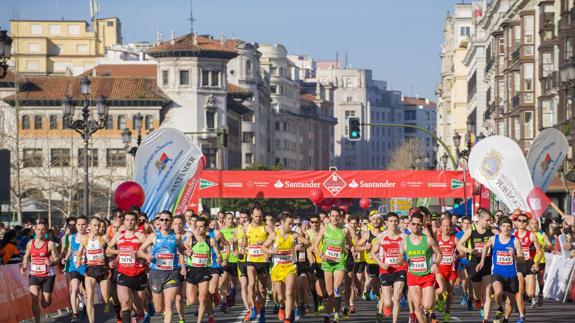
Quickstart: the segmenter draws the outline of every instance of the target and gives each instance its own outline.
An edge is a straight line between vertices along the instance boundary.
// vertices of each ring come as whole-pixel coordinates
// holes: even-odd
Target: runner
[[[382,289],[382,295],[376,316],[378,322],[382,320],[382,316],[388,317],[393,314],[392,321],[396,323],[400,312],[400,301],[406,280],[406,275],[407,265],[398,259],[401,257],[400,249],[403,239],[402,233],[399,229],[399,216],[395,213],[389,212],[386,219],[387,229],[376,237],[370,252],[372,259],[375,259],[379,267],[380,278]]]
[[[79,294],[81,285],[84,285],[84,278],[86,269],[85,260],[85,255],[78,252],[81,242],[86,238],[87,218],[84,216],[79,216],[76,220],[76,233],[71,235],[67,253],[63,261],[63,262],[67,264],[68,272],[68,278],[70,282],[70,301],[72,309],[72,317],[71,322],[77,322],[80,320],[78,311],[79,305]]]
[[[55,280],[55,266],[58,262],[58,255],[54,242],[46,240],[47,226],[46,221],[38,221],[34,228],[35,237],[28,242],[23,259],[21,271],[24,276],[29,268],[29,290],[32,297],[32,302],[31,306],[34,317],[36,323],[40,323],[41,311],[40,306],[45,309],[51,304],[52,300],[51,295],[53,291]]]
[[[539,293],[536,301],[537,306],[542,306],[544,299],[543,295],[544,285],[544,281],[546,262],[545,252],[552,252],[553,246],[547,234],[541,229],[540,221],[534,217],[530,219],[531,231],[535,233],[542,250],[544,251],[543,255],[541,256],[536,255],[533,261],[539,264],[539,270],[536,275],[536,280],[538,281]],[[533,304],[532,302],[532,307],[534,307]]]
[[[293,214],[288,212],[283,212],[279,218],[281,223],[268,238],[262,246],[262,250],[266,253],[273,255],[273,267],[271,271],[271,279],[273,283],[273,287],[277,293],[277,299],[280,304],[278,315],[279,320],[288,323],[294,322],[295,318],[294,307],[294,301],[297,272],[296,259],[294,254],[302,250],[310,242],[301,234],[301,230],[297,229],[293,234],[291,230],[294,218]],[[272,249],[268,249],[271,245]]]
[[[315,252],[314,248],[308,248],[308,259],[310,262],[310,275],[312,279],[312,285],[311,292],[314,303],[314,312],[321,312],[324,308],[323,303],[325,294],[326,296],[325,287],[324,273],[321,267],[321,254]],[[320,215],[312,215],[309,220],[310,224],[310,229],[306,230],[306,234],[312,244],[320,230],[321,224]],[[319,243],[319,249],[323,248],[321,240]]]
[[[469,311],[472,309],[472,301],[469,295],[472,295],[472,291],[467,269],[469,265],[469,260],[465,252],[459,252],[458,260],[457,263],[458,277],[463,290],[463,295],[461,300],[460,305],[467,305]],[[464,233],[470,229],[471,225],[471,219],[465,216],[461,218],[461,226],[460,231],[455,234],[456,238],[459,240],[463,237]]]
[[[519,304],[523,301],[523,295],[519,290],[519,285],[518,272],[516,266],[518,260],[520,264],[524,260],[523,256],[522,247],[518,239],[510,234],[512,226],[511,220],[502,217],[499,224],[500,232],[488,240],[484,248],[492,248],[492,264],[491,270],[494,293],[494,297],[497,307],[497,312],[495,318],[495,322],[499,322],[503,316],[503,309],[504,301],[502,297],[504,293],[507,293],[510,301]],[[482,253],[480,262],[477,266],[477,272],[481,271],[486,264],[487,252]],[[518,306],[520,318],[517,322],[522,323],[525,321],[524,307]],[[511,310],[505,316],[504,321],[508,321]],[[485,318],[482,322],[488,322]]]
[[[325,309],[325,315],[324,322],[331,322],[332,316],[334,322],[339,322],[339,311],[341,307],[341,289],[344,277],[346,260],[348,256],[345,252],[345,244],[352,246],[354,242],[348,228],[344,227],[342,223],[342,215],[340,209],[336,208],[331,208],[329,215],[329,222],[325,227],[321,228],[315,239],[313,246],[316,253],[321,255],[321,267],[324,273],[325,280],[328,299]],[[321,253],[319,248],[320,242],[322,243]],[[335,314],[331,315],[335,308]]]
[[[105,254],[117,256],[118,263],[115,272],[115,279],[117,283],[117,292],[121,308],[121,318],[122,322],[130,322],[131,318],[131,309],[135,308],[138,319],[144,318],[147,280],[146,269],[145,262],[137,257],[137,251],[145,239],[145,235],[136,231],[136,224],[137,214],[134,212],[128,212],[124,214],[123,222],[124,232],[120,232],[115,235],[109,243]]]
[[[457,274],[455,266],[457,255],[456,255],[458,240],[453,233],[453,228],[450,217],[443,217],[440,222],[440,227],[437,238],[437,243],[442,253],[441,263],[438,266],[438,273],[436,273],[436,280],[439,287],[435,290],[438,297],[437,308],[439,312],[445,311],[443,322],[450,322],[450,313],[453,294],[453,290],[454,284],[457,278]]]
[[[379,271],[380,269],[376,261],[372,259],[370,252],[373,240],[381,233],[381,217],[377,211],[373,210],[370,214],[369,222],[362,232],[362,239],[359,243],[360,246],[365,244],[364,256],[366,264],[366,275],[370,278],[366,279],[364,294],[364,299],[369,299],[374,300],[375,296],[379,297],[380,293]]]
[[[308,259],[308,250],[310,245],[309,240],[305,232],[303,222],[300,218],[296,218],[292,227],[292,232],[296,232],[308,241],[308,243],[302,246],[302,248],[296,252],[296,262],[297,274],[296,281],[295,304],[294,316],[296,321],[297,321],[304,317],[308,310],[311,312],[311,308],[309,306],[310,288],[311,284],[310,271],[310,263]]]
[[[242,249],[243,240],[245,235],[247,225],[250,221],[250,212],[246,210],[242,210],[240,214],[238,225],[236,231],[238,244],[237,248],[238,262],[238,271],[240,286],[242,300],[245,308],[247,312],[244,321],[249,321],[250,314],[250,307],[247,289],[248,284],[247,275],[247,262],[246,264],[247,257],[244,252],[245,249]]]
[[[109,291],[109,281],[110,271],[106,260],[105,253],[108,240],[106,235],[98,230],[102,219],[93,216],[89,221],[89,232],[84,238],[78,249],[77,253],[81,255],[85,255],[86,263],[85,273],[86,307],[88,319],[90,323],[95,323],[94,301],[96,289],[96,284],[99,284],[100,289],[105,307],[108,303],[110,298]],[[75,266],[79,267],[83,262],[82,258],[75,256]]]
[[[354,297],[359,297],[361,292],[364,285],[366,263],[365,260],[366,253],[363,251],[367,249],[364,243],[362,246],[360,239],[356,238],[361,235],[361,229],[358,216],[350,216],[348,227],[350,228],[350,232],[355,235],[355,241],[358,241],[358,245],[354,246],[353,257],[354,261],[354,265],[353,269],[351,273],[348,272],[348,275],[353,275],[351,290],[349,294],[350,313],[355,313],[356,310],[354,302]]]
[[[216,242],[216,248],[212,247],[211,250],[211,262],[210,266],[211,278],[209,286],[209,292],[212,297],[212,301],[209,302],[209,312],[213,317],[213,307],[219,305],[221,300],[220,293],[221,284],[220,279],[223,272],[222,266],[228,265],[226,261],[222,262],[222,259],[227,259],[228,255],[226,253],[223,258],[218,251],[221,249],[228,250],[227,242],[219,231],[219,225],[217,220],[213,219],[209,223],[209,237]],[[228,311],[225,307],[223,311]]]
[[[184,214],[184,215],[186,222],[184,227],[186,232],[191,232],[193,231],[195,226],[195,222],[196,222],[198,217],[195,214],[193,210],[186,210]]]
[[[172,228],[177,238],[183,241],[187,232],[184,229],[185,220],[183,216],[179,215],[175,215],[172,220]],[[183,300],[185,295],[185,287],[183,283],[182,283],[177,294],[176,293],[175,303],[180,323],[184,323],[185,320],[184,315],[184,304]]]
[[[238,256],[237,258],[238,250],[237,229],[233,222],[234,218],[234,214],[230,212],[226,212],[224,220],[224,225],[220,230],[220,231],[227,243],[223,245],[225,249],[220,252],[223,253],[226,264],[223,268],[223,273],[220,279],[221,288],[223,293],[228,297],[222,297],[221,308],[222,312],[227,312],[229,307],[235,305],[236,288],[239,287],[238,272]]]
[[[160,229],[149,235],[139,248],[138,252],[138,256],[147,260],[150,265],[149,279],[153,295],[153,300],[156,313],[164,311],[164,322],[169,323],[172,319],[172,307],[183,279],[182,277],[185,273],[185,268],[182,264],[183,260],[179,255],[178,250],[182,251],[185,250],[180,238],[178,238],[171,228],[172,215],[170,211],[161,211],[158,218]],[[147,251],[148,247],[152,247],[151,253]]]
[[[414,212],[411,216],[410,229],[411,234],[407,235],[402,243],[401,250],[406,256],[409,266],[407,274],[407,278],[408,292],[413,303],[415,313],[419,322],[437,322],[433,311],[435,295],[434,289],[435,279],[435,275],[438,271],[438,266],[442,258],[442,253],[434,239],[427,235],[423,234],[423,227],[424,223],[422,214],[418,212]],[[431,261],[433,253],[436,259],[432,265]],[[403,257],[400,257],[400,264],[403,264]]]

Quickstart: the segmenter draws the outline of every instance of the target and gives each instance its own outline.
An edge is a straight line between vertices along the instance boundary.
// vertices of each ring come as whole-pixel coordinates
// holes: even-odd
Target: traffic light
[[[359,117],[350,117],[348,120],[348,139],[351,141],[357,141],[361,140],[361,122]]]

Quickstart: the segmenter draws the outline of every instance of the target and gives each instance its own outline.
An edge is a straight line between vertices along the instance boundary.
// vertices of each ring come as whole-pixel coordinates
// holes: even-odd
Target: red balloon
[[[115,203],[117,207],[124,211],[128,211],[134,206],[141,207],[144,203],[144,191],[138,183],[130,181],[121,183],[116,189],[114,196]]]
[[[349,210],[349,206],[347,205],[342,205],[338,207],[340,208],[340,209],[347,213]]]
[[[321,190],[316,188],[310,191],[310,200],[315,204],[319,203],[323,198],[323,194]]]
[[[370,199],[364,198],[362,198],[361,200],[360,198],[359,205],[362,209],[366,209],[370,207]]]

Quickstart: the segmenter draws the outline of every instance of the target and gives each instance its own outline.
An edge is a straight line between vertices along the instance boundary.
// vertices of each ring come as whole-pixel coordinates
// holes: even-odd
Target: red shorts
[[[438,272],[444,279],[448,281],[452,281],[456,280],[457,276],[457,274],[455,270],[453,265],[438,265]]]
[[[435,274],[431,273],[423,276],[420,276],[414,275],[408,272],[407,275],[407,286],[418,286],[422,288],[431,287],[433,287],[435,283]]]

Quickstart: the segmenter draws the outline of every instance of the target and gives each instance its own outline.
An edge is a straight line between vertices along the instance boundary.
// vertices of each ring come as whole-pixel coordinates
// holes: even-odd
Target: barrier
[[[0,322],[12,323],[33,318],[31,307],[31,296],[29,292],[28,277],[24,277],[21,273],[19,264],[14,264],[10,265],[0,265]],[[47,308],[42,308],[42,314],[52,313],[70,306],[69,298],[68,285],[65,276],[58,267],[54,289],[52,295],[52,304]]]

